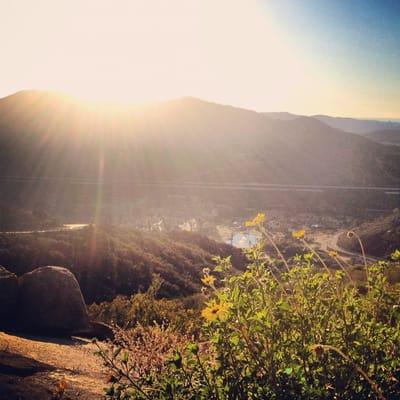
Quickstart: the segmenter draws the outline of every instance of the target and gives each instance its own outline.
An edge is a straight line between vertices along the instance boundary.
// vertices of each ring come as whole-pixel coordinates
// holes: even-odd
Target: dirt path
[[[0,332],[0,400],[46,400],[61,399],[65,400],[76,399],[90,400],[103,398],[103,389],[106,385],[105,380],[106,375],[102,367],[101,362],[93,353],[96,349],[92,343],[78,339],[52,339],[40,337],[16,336]],[[65,386],[64,395],[57,397],[57,390]]]

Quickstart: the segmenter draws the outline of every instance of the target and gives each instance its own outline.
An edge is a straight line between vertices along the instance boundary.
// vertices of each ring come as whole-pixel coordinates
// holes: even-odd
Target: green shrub
[[[99,321],[125,329],[134,328],[140,325],[145,327],[156,325],[166,327],[185,334],[197,334],[200,326],[200,320],[199,311],[204,303],[204,296],[199,294],[177,299],[156,298],[160,289],[164,282],[158,275],[154,275],[150,287],[146,292],[135,294],[129,297],[117,296],[113,301],[90,305],[88,309],[91,319]]]
[[[134,354],[123,352],[104,360],[116,378],[108,392],[108,397],[115,399],[222,399],[398,399],[400,392],[400,323],[399,286],[389,284],[385,276],[386,263],[382,262],[368,266],[364,293],[345,278],[346,270],[332,271],[317,264],[318,255],[311,253],[296,258],[295,264],[283,272],[277,269],[267,259],[261,245],[249,251],[249,264],[246,271],[232,276],[229,259],[219,259],[213,271],[206,270],[203,282],[207,284],[210,298],[202,313],[204,319],[201,340],[175,352],[161,371],[150,371],[145,375],[132,377],[130,367]],[[304,232],[298,230],[296,238],[303,241]],[[213,282],[217,275],[220,282]]]

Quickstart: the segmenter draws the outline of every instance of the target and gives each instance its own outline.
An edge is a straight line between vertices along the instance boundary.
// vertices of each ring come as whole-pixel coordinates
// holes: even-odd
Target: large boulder
[[[16,308],[17,304],[18,290],[18,279],[16,275],[10,272],[4,267],[0,266],[0,327],[4,327],[9,325],[15,318]]]
[[[26,331],[35,333],[64,335],[87,331],[91,328],[86,307],[78,282],[72,273],[66,268],[54,266],[48,266],[35,269],[31,272],[25,274],[19,278],[19,315],[20,327]]]

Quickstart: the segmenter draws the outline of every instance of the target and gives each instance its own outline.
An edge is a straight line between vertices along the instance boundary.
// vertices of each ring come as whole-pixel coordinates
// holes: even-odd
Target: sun
[[[51,0],[42,0],[42,8],[33,8],[29,11],[37,22],[34,30],[28,18],[20,27],[21,43],[14,43],[16,48],[35,49],[34,57],[27,62],[22,58],[18,64],[31,66],[18,72],[18,81],[22,89],[31,88],[62,91],[92,100],[99,100],[144,102],[186,96],[192,96],[230,104],[247,104],[249,108],[270,109],[274,105],[291,98],[306,81],[299,58],[280,35],[278,27],[261,0],[239,0],[234,2],[227,0],[170,0],[134,0],[114,2],[104,1],[83,1],[73,0],[56,5]]]

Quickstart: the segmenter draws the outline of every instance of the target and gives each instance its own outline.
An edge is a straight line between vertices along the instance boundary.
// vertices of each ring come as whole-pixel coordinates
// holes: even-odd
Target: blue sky
[[[276,2],[266,2],[267,6],[272,8],[283,23],[284,28],[295,35],[309,50],[313,49],[317,52],[332,59],[336,58],[338,62],[351,68],[357,66],[363,69],[376,69],[380,73],[390,74],[385,77],[400,80],[400,0],[280,0]]]
[[[367,96],[380,96],[389,98],[396,104],[393,111],[397,110],[400,114],[400,0],[280,0],[278,1],[263,1],[266,9],[272,12],[276,20],[281,22],[281,27],[298,47],[302,49],[303,54],[316,62],[320,62],[329,79],[336,78],[338,82],[355,87]]]

